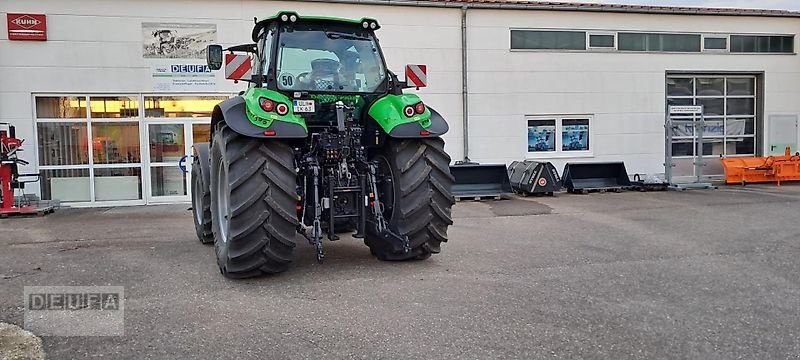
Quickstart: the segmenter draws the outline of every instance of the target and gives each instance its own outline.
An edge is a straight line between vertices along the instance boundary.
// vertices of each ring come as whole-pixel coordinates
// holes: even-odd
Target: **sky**
[[[753,0],[581,0],[575,0],[575,2],[602,3],[628,4],[649,5],[689,6],[710,7],[728,7],[747,8],[770,9],[774,9],[795,10],[800,11],[800,0],[761,0],[757,1]]]

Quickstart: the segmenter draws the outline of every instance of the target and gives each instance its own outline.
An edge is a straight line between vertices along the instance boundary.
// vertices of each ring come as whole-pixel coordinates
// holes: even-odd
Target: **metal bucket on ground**
[[[512,191],[506,166],[502,164],[455,163],[457,164],[450,166],[450,170],[455,179],[455,182],[452,188],[453,193],[456,198],[467,198],[472,197],[476,198],[491,197],[495,198],[500,197],[506,197],[511,195]]]
[[[563,185],[570,192],[622,190],[631,186],[631,182],[623,162],[609,162],[605,163],[567,163],[563,172]]]

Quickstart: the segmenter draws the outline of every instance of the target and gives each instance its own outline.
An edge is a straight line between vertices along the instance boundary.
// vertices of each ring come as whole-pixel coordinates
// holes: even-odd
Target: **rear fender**
[[[440,137],[449,131],[449,126],[448,124],[438,111],[430,107],[427,107],[431,114],[430,121],[430,125],[426,128],[422,126],[420,122],[413,122],[401,124],[396,126],[389,132],[388,136],[395,138],[421,138]]]
[[[248,118],[247,111],[247,106],[243,97],[237,96],[224,101],[215,106],[212,115],[211,129],[214,131],[218,123],[224,120],[230,129],[239,134],[250,137],[270,139],[277,138],[303,138],[307,137],[307,133],[306,128],[298,124],[277,120],[271,121],[270,125],[266,127],[257,126]]]

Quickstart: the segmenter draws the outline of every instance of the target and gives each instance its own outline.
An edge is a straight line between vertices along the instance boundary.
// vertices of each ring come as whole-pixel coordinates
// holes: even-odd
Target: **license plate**
[[[314,100],[293,100],[293,113],[311,113],[315,112],[315,104]]]

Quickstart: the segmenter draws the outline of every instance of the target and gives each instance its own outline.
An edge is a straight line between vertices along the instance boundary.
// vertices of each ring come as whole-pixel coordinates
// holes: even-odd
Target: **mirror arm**
[[[257,53],[257,46],[254,42],[250,44],[243,44],[229,47],[223,50],[225,51],[236,52],[240,52]]]

